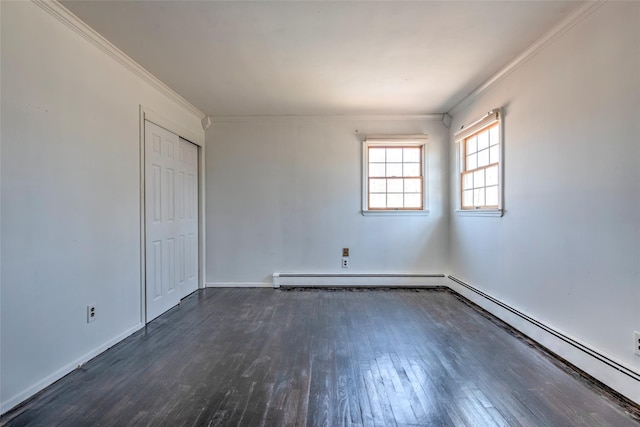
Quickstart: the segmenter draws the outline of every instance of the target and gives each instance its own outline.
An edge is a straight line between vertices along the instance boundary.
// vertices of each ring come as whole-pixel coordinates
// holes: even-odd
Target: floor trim
[[[205,287],[212,288],[281,288],[339,288],[343,287],[380,288],[433,288],[444,287],[483,309],[493,316],[527,337],[566,363],[570,364],[586,376],[600,382],[615,392],[635,403],[640,404],[639,386],[640,374],[609,356],[526,314],[452,275],[436,274],[375,274],[363,273],[341,274],[303,273],[273,273],[273,282],[207,282]],[[0,414],[3,414],[26,401],[48,386],[74,370],[81,365],[144,327],[142,322],[73,361],[0,405]]]
[[[143,328],[146,326],[142,322],[129,329],[106,342],[100,345],[54,372],[1,404],[0,409],[0,414],[4,414],[25,402],[50,385],[62,378],[82,365],[120,342],[131,335]]]
[[[618,362],[594,349],[591,348],[571,337],[520,311],[506,304],[494,297],[468,284],[453,276],[449,275],[449,279],[481,296],[495,304],[496,304],[550,334],[570,345],[593,357],[633,379],[640,382],[640,375],[628,367]]]
[[[573,366],[587,377],[601,383],[635,404],[640,406],[640,374],[630,367],[616,360],[612,357],[545,323],[528,315],[471,285],[449,274],[447,287],[472,303],[477,305],[511,327],[566,363]]]
[[[268,288],[272,287],[272,282],[207,282],[205,285],[206,288],[264,288]]]
[[[273,273],[273,287],[276,288],[284,287],[288,288],[299,287],[337,288],[342,287],[373,287],[400,288],[404,287],[421,288],[425,288],[445,286],[446,278],[445,274],[413,274],[391,273]]]

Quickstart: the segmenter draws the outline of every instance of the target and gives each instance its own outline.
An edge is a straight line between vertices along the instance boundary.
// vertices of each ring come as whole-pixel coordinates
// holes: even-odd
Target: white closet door
[[[177,304],[181,298],[197,288],[198,279],[197,268],[198,250],[197,191],[197,147],[172,133],[150,122],[145,121],[145,207],[146,229],[146,301],[147,323]],[[193,211],[193,221],[189,215]]]
[[[177,187],[178,207],[178,240],[181,253],[178,261],[179,269],[179,289],[181,299],[198,289],[198,185],[198,146],[180,138],[180,149]]]

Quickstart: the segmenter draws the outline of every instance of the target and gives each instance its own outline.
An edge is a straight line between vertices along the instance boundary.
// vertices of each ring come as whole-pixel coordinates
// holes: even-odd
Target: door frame
[[[139,140],[140,168],[140,294],[140,322],[146,325],[147,321],[146,304],[146,231],[145,198],[145,119],[163,128],[192,143],[198,147],[198,252],[198,289],[205,289],[205,238],[206,234],[205,221],[205,143],[204,134],[198,135],[188,130],[183,126],[157,113],[144,105],[139,105],[139,122],[140,136]]]

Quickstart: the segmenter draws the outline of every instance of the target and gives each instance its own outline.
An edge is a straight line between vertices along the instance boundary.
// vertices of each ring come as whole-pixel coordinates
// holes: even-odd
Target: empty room
[[[640,424],[640,1],[52,1],[0,1],[0,425],[485,426],[631,426]]]

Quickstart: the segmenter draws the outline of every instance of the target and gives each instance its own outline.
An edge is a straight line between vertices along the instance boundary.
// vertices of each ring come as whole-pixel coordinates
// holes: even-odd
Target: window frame
[[[457,176],[456,181],[457,193],[456,197],[457,203],[457,207],[456,211],[459,215],[478,216],[503,216],[504,212],[504,142],[503,133],[502,108],[497,108],[488,112],[487,115],[476,121],[462,127],[459,131],[454,134],[454,139],[457,146]],[[498,205],[487,206],[463,207],[463,183],[464,175],[470,171],[466,170],[466,140],[497,125],[498,132],[498,160],[497,164],[498,174]],[[496,163],[490,163],[480,168],[487,168]]]
[[[429,213],[428,204],[428,171],[427,162],[428,136],[424,134],[418,135],[370,135],[366,137],[362,144],[362,209],[361,211],[362,215],[378,215],[382,216],[387,215],[425,215]],[[422,208],[369,208],[369,148],[382,147],[402,148],[421,147],[420,164],[420,169],[422,184],[421,188],[422,202]]]

